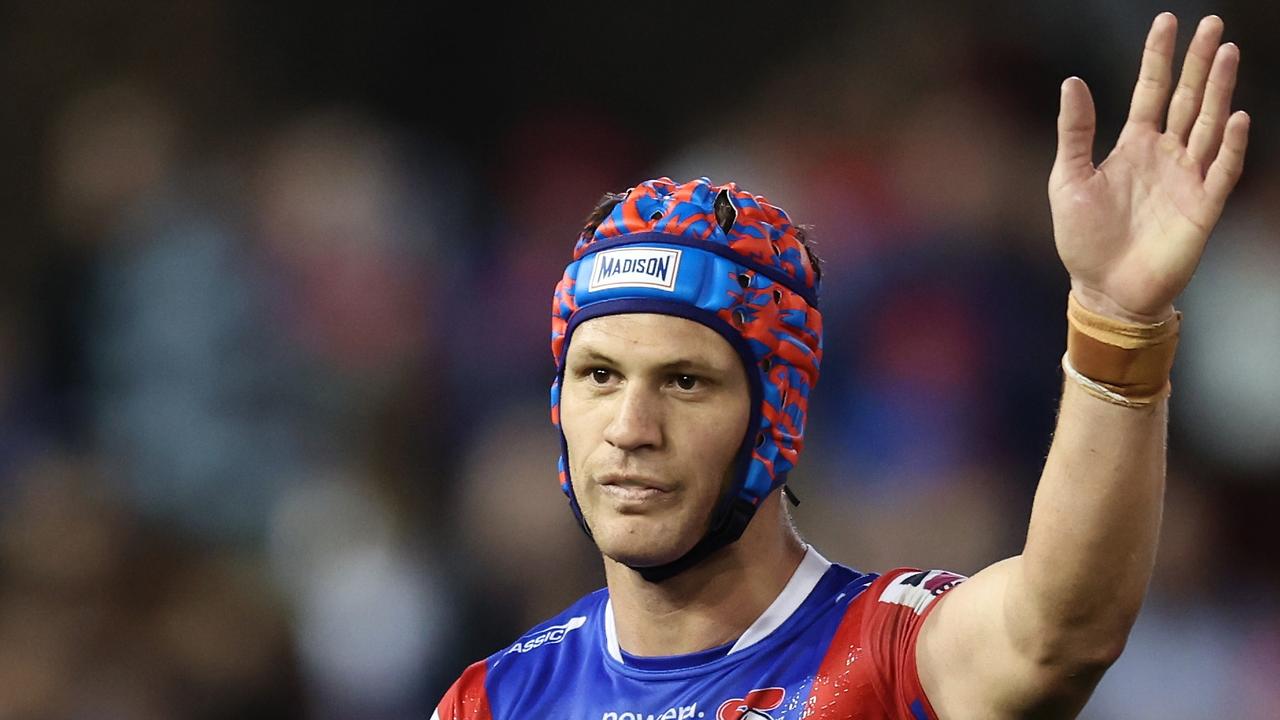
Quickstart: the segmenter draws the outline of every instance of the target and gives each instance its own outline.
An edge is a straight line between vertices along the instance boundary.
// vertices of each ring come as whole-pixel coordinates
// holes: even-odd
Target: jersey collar
[[[771,604],[736,641],[728,651],[727,656],[742,651],[760,642],[781,626],[803,603],[832,564],[811,546],[807,546],[805,554],[787,584]],[[606,602],[604,613],[604,625],[608,653],[617,662],[625,664],[618,640],[611,599]]]

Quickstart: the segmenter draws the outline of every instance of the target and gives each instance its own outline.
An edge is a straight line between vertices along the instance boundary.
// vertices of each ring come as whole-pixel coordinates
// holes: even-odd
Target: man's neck
[[[638,572],[606,557],[605,571],[620,647],[628,653],[641,656],[659,656],[683,654],[719,646],[736,640],[777,598],[804,557],[805,548],[776,512],[767,512],[763,505],[742,538],[675,576],[658,583],[646,582]]]

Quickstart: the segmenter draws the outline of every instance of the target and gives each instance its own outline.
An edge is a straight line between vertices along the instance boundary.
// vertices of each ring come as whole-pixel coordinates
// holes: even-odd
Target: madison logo
[[[772,687],[750,691],[744,698],[736,698],[730,699],[721,704],[716,713],[716,720],[773,720],[773,716],[766,711],[777,709],[782,703],[785,695],[785,689],[778,687]]]
[[[634,247],[625,247],[600,252],[596,255],[588,290],[592,291],[621,287],[648,287],[670,291],[674,290],[682,251],[677,249]]]

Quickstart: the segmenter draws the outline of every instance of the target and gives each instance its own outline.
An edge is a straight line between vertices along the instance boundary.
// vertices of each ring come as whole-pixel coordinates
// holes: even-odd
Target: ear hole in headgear
[[[764,371],[767,372],[772,368],[772,362],[770,358],[767,357],[761,360],[761,366]]]
[[[763,431],[762,431],[757,434],[755,444],[755,448],[759,448],[763,446],[765,441],[765,435]]]
[[[724,188],[718,193],[714,201],[714,209],[718,225],[724,233],[728,233],[735,223],[737,212],[730,199],[728,189]]]
[[[652,222],[661,219],[663,216],[663,212],[660,210],[655,210],[651,215],[649,219]]]
[[[745,289],[750,286],[751,279],[750,275],[745,273],[741,273],[737,275],[737,281],[740,287]]]
[[[736,324],[741,327],[746,325],[747,321],[746,314],[744,310],[740,308],[734,310],[733,317]]]
[[[782,294],[780,290],[774,289],[773,293],[772,293],[775,304],[780,304],[782,299]]]

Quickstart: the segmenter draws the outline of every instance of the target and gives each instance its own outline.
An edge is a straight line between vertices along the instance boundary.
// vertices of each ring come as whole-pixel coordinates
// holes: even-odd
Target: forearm
[[[1026,545],[1005,601],[1011,630],[1047,661],[1077,660],[1106,662],[1119,652],[1141,604],[1153,568],[1164,490],[1167,399],[1142,408],[1121,407],[1090,395],[1072,380],[1065,381],[1056,432],[1035,497]]]

